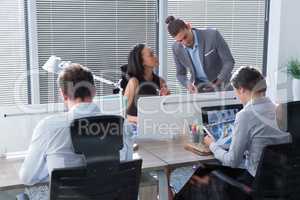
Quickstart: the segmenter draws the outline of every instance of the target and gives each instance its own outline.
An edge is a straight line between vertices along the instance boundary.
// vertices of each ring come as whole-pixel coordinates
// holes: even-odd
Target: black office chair
[[[293,138],[293,144],[297,145],[300,144],[300,101],[293,101],[295,102],[290,102],[282,104],[279,105],[277,109],[277,118],[279,125],[279,127],[283,130],[288,132],[291,133],[291,134]]]
[[[271,199],[274,200],[293,200],[300,199],[300,155],[299,148],[291,144],[279,144],[277,145],[271,145],[264,148],[254,181],[252,186],[250,186],[240,183],[233,179],[217,171],[219,170],[214,171],[214,175],[231,185],[240,189],[248,195],[252,197],[252,199],[259,200]]]
[[[119,152],[123,145],[123,118],[118,116],[98,116],[94,117],[88,117],[74,120],[71,126],[71,136],[75,152],[76,153],[85,155],[86,161],[86,166],[69,168],[57,169],[53,170],[51,177],[50,188],[50,200],[71,199],[80,199],[84,200],[91,199],[120,200],[135,200],[138,196],[139,180],[140,182],[142,160],[137,160],[126,162],[120,162],[119,157]]]
[[[120,67],[121,73],[121,78],[118,82],[119,87],[121,87],[123,91],[123,95],[124,93],[129,80],[129,75],[127,73],[127,68],[128,66],[129,65],[125,64]],[[117,87],[113,89],[113,94],[118,94],[120,92],[120,88]]]

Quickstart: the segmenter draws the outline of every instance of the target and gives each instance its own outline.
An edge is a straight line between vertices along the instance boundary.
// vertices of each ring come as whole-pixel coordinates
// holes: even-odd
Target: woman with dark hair
[[[128,61],[127,72],[130,78],[126,87],[124,95],[128,98],[128,103],[127,114],[128,122],[137,123],[137,101],[139,97],[144,96],[150,96],[161,95],[161,96],[170,94],[170,93],[164,80],[155,74],[153,71],[159,65],[158,60],[156,56],[153,52],[151,48],[148,47],[144,44],[137,44],[129,53]]]

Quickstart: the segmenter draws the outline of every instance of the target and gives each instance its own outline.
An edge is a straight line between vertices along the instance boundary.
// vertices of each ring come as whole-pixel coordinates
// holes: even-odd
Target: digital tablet
[[[222,145],[226,148],[229,148],[231,141],[233,130],[236,114],[243,108],[242,104],[234,104],[230,105],[205,107],[201,107],[202,117],[202,121],[204,128],[203,126],[204,131],[214,139],[217,144]]]

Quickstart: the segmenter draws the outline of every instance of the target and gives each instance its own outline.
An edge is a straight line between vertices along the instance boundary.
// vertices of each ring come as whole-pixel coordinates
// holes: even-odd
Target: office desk
[[[23,159],[0,159],[0,191],[13,189],[24,188],[24,186],[21,182],[19,178],[18,173],[23,161]],[[142,149],[138,149],[140,150],[135,153],[134,154],[134,158],[138,159],[139,158],[143,159],[142,168],[142,172],[157,171],[164,170],[166,165],[166,163],[165,163],[156,157],[152,154]]]
[[[216,161],[212,155],[208,156],[200,156],[193,153],[184,149],[184,145],[189,141],[186,137],[181,137],[174,140],[162,140],[162,141],[147,139],[137,139],[137,143],[139,144],[139,148],[144,150],[150,153],[165,163],[165,170],[157,170],[158,174],[159,182],[159,193],[160,199],[167,200],[168,198],[168,183],[166,171],[170,169],[178,168],[179,167],[190,166],[199,162],[203,163],[212,162]]]
[[[184,149],[184,145],[189,142],[187,138],[188,137],[181,137],[174,140],[164,140],[160,141],[147,139],[143,139],[137,140],[138,145],[139,143],[140,148],[142,148],[151,153],[163,161],[169,166],[167,167],[178,167],[190,165],[194,164],[198,162],[214,162],[215,160],[213,156],[212,155],[206,156],[200,156],[193,153]]]
[[[143,158],[142,172],[146,172],[153,171],[157,172],[159,185],[159,192],[160,200],[168,200],[168,181],[167,176],[166,169],[170,168],[174,168],[193,164],[199,162],[205,162],[209,161],[214,160],[213,156],[199,156],[185,150],[183,147],[186,140],[182,139],[178,140],[158,141],[154,140],[145,140],[138,140],[137,142],[139,145],[139,150],[134,154],[134,158]],[[24,186],[19,179],[18,174],[21,165],[23,161],[21,160],[14,160],[0,159],[0,191],[21,188],[25,187]]]
[[[20,181],[18,175],[19,170],[23,161],[21,160],[9,160],[0,158],[0,191],[14,189],[20,188],[24,187],[22,183]]]

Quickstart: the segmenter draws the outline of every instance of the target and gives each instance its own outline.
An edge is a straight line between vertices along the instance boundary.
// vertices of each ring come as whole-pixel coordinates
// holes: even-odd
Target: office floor
[[[14,200],[16,199],[16,195],[24,191],[21,189],[17,190],[12,190],[4,191],[0,191],[0,200]]]
[[[141,187],[139,193],[140,197],[138,198],[141,200],[150,200],[157,199],[152,197],[158,196],[157,195],[158,191],[157,190],[157,185],[143,185],[143,187]],[[22,190],[10,190],[8,191],[0,191],[0,200],[14,200],[16,199],[16,195],[24,191]]]

